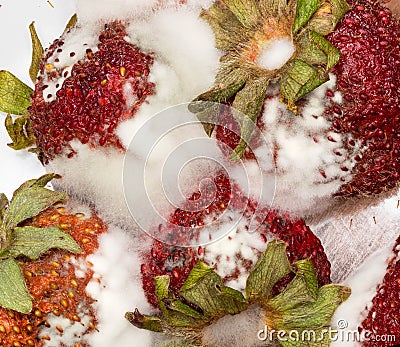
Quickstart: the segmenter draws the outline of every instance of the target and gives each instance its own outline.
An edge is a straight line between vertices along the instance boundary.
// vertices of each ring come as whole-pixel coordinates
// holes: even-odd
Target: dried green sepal
[[[308,29],[317,32],[322,35],[326,35],[333,31],[336,26],[343,16],[349,11],[350,7],[345,0],[326,0],[312,17],[307,25]]]
[[[344,286],[331,284],[318,288],[317,279],[314,268],[310,259],[305,259],[294,264],[296,274],[294,278],[281,293],[266,302],[267,322],[270,329],[285,331],[287,335],[283,337],[282,341],[295,331],[297,336],[304,336],[303,332],[306,331],[317,339],[308,341],[310,346],[325,346],[329,346],[331,341],[322,336],[322,331],[327,329],[338,306],[348,298],[351,292],[349,288]],[[300,339],[283,346],[294,346],[298,347],[303,346],[304,341]]]
[[[57,192],[41,187],[34,186],[22,190],[15,194],[11,200],[8,208],[4,214],[2,225],[7,229],[10,229],[15,227],[22,222],[35,216],[52,206],[57,202],[62,201],[66,198],[66,194],[63,192]]]
[[[21,272],[20,266],[18,264],[12,257],[8,259],[0,259],[0,306],[8,309],[17,311],[26,314],[32,310],[32,301],[25,283],[25,280]]]
[[[298,261],[291,266],[286,253],[286,244],[282,241],[276,240],[269,242],[266,249],[250,272],[246,285],[246,299],[242,294],[231,288],[224,286],[221,279],[214,270],[201,262],[194,267],[186,281],[176,295],[169,288],[170,279],[168,275],[155,277],[156,294],[161,311],[161,316],[145,316],[136,309],[133,313],[127,313],[126,318],[134,325],[139,328],[163,333],[176,338],[159,346],[205,346],[202,337],[202,329],[228,314],[232,315],[241,313],[251,305],[258,305],[265,310],[266,322],[268,329],[281,330],[288,333],[293,331],[301,336],[302,332],[308,329],[314,330],[316,334],[322,333],[329,325],[335,310],[350,294],[350,289],[346,287],[337,285],[329,285],[319,288],[316,273],[311,260],[307,259]],[[291,272],[295,274],[293,280],[277,295],[273,296],[273,288],[276,283]],[[280,342],[283,346],[304,347],[304,341],[300,339],[293,344]],[[328,346],[324,337],[315,344],[311,341],[307,346]]]
[[[200,122],[201,122],[206,133],[209,137],[211,137],[214,130],[216,123],[217,125],[219,114],[220,114],[222,105],[219,103],[210,103],[206,102],[208,107],[203,110],[204,111],[197,112],[197,117]],[[206,105],[201,105],[201,107],[205,106]]]
[[[170,290],[169,285],[170,281],[169,276],[159,276],[155,278],[155,293],[157,297],[162,315],[161,317],[143,315],[137,309],[133,312],[128,312],[125,316],[132,324],[139,328],[154,331],[164,332],[172,336],[180,338],[184,337],[185,344],[189,342],[195,346],[201,346],[201,330],[206,326],[211,324],[220,318],[226,315],[239,313],[247,309],[248,305],[247,301],[241,293],[224,285],[220,276],[211,268],[199,261],[192,270],[188,278],[179,291],[179,295],[183,300],[176,298],[175,294]]]
[[[65,33],[76,25],[78,20],[77,15],[78,14],[74,14],[69,20],[64,30],[64,34]]]
[[[203,10],[201,14],[201,18],[205,19],[213,30],[215,35],[216,43],[216,48],[226,51],[237,48],[237,42],[242,39],[246,31],[244,32],[240,22],[230,10],[222,6],[218,3],[214,3],[209,9]]]
[[[147,330],[155,332],[163,332],[163,329],[161,323],[161,319],[157,317],[153,316],[142,315],[137,308],[136,308],[134,312],[128,312],[125,314],[125,318],[132,324],[138,327],[138,328]]]
[[[180,290],[180,294],[184,299],[200,308],[205,316],[211,319],[216,319],[228,314],[236,314],[246,309],[248,305],[245,299],[241,293],[231,288],[225,286],[220,276],[216,273],[214,269],[208,266],[202,262],[198,262],[191,272],[188,278],[181,288]]]
[[[310,36],[310,31],[306,31],[299,39],[298,48],[299,46],[299,52],[296,58],[303,61],[312,66],[320,66],[327,63],[327,57],[325,53],[319,49],[317,45],[313,44],[310,44],[310,40],[312,40]]]
[[[333,20],[334,25],[336,28],[336,26],[346,13],[350,10],[350,6],[348,4],[345,0],[330,0],[331,6],[332,4]]]
[[[208,136],[211,136],[219,117],[220,105],[226,103],[231,98],[240,90],[243,88],[248,77],[248,74],[246,70],[240,69],[235,67],[235,62],[228,61],[223,64],[226,66],[225,72],[230,71],[227,73],[216,74],[216,83],[212,89],[200,95],[189,104],[188,108],[192,113],[196,113],[197,117],[202,123],[205,130]]]
[[[237,92],[241,90],[249,77],[249,72],[239,67],[239,64],[235,61],[227,61],[222,64],[224,68],[220,70],[216,77],[216,81],[213,87],[208,91],[200,95],[189,104],[189,110],[194,113],[199,113],[210,107],[214,103],[224,103],[234,96]]]
[[[269,83],[268,77],[262,77],[247,82],[243,89],[238,92],[232,105],[233,111],[233,115],[240,126],[241,134],[241,139],[238,145],[235,149],[231,157],[232,161],[238,160],[242,157],[249,142],[255,126],[257,118],[263,105]]]
[[[322,2],[321,0],[297,0],[297,7],[296,14],[294,22],[292,29],[293,34],[297,34],[308,22],[321,6]]]
[[[31,124],[30,118],[28,114],[18,117],[14,120],[10,115],[7,115],[5,121],[5,126],[8,133],[13,143],[9,143],[8,146],[15,150],[20,150],[28,148],[34,145],[36,141]]]
[[[240,159],[248,144],[254,124],[262,109],[264,100],[260,96],[265,93],[269,83],[281,82],[281,100],[287,104],[288,109],[297,112],[297,102],[328,79],[328,72],[339,60],[339,51],[322,36],[334,30],[335,26],[349,8],[345,0],[292,0],[288,1],[278,0],[218,0],[207,10],[202,12],[202,18],[207,20],[214,32],[216,40],[216,47],[227,52],[222,58],[214,84],[210,89],[196,98],[189,106],[190,111],[199,115],[206,131],[209,136],[214,128],[211,123],[216,123],[217,116],[209,111],[207,115],[201,114],[215,103],[225,103],[233,101],[232,107],[243,113],[248,119],[238,117],[241,133],[241,140],[231,157],[232,160]],[[258,59],[265,48],[274,40],[286,37],[292,40],[295,47],[295,53],[283,66],[274,70],[269,70],[260,65]],[[253,102],[245,101],[248,95]],[[210,121],[203,122],[204,117]]]
[[[30,96],[33,91],[31,88],[21,81],[15,76],[8,71],[2,70],[0,73],[0,111],[17,115],[23,115],[27,113],[27,108],[31,105],[31,101]]]
[[[0,256],[1,257],[9,257],[16,258],[20,256],[24,256],[34,260],[49,250],[54,248],[61,249],[74,253],[81,253],[82,251],[78,244],[69,234],[57,227],[42,228],[38,228],[28,226],[15,228],[12,234],[10,244]]]
[[[32,57],[31,64],[29,70],[29,74],[32,81],[34,84],[36,81],[36,79],[40,69],[41,60],[42,60],[44,52],[44,50],[36,31],[34,24],[34,22],[32,22],[29,26],[32,44]]]
[[[4,193],[0,193],[0,221],[4,220],[3,219],[4,213],[9,203],[9,201],[5,194]]]
[[[286,71],[282,74],[280,88],[281,100],[286,103],[288,108],[295,113],[297,112],[296,102],[308,93],[329,79],[328,74],[321,74],[320,70],[314,67],[299,59],[296,59],[291,62]]]
[[[268,300],[269,307],[278,308],[282,311],[285,311],[294,307],[308,303],[315,302],[318,297],[318,283],[314,268],[310,259],[305,259],[294,264],[294,270],[296,274],[294,278],[280,294]]]
[[[309,36],[310,38],[313,42],[316,47],[325,54],[327,58],[325,62],[323,62],[327,65],[324,67],[326,74],[330,71],[331,68],[337,64],[340,58],[340,54],[339,50],[320,34],[316,32],[312,31],[309,31]]]
[[[258,25],[261,17],[261,14],[255,1],[256,0],[221,0],[230,10],[232,12],[245,28],[252,28]]]
[[[13,198],[19,194],[21,192],[29,188],[34,187],[44,187],[54,179],[60,179],[61,177],[60,175],[53,173],[49,173],[43,175],[36,179],[32,179],[27,181],[22,184],[15,190],[13,194]]]
[[[273,16],[274,17],[279,17],[283,15],[284,13],[285,6],[287,5],[288,1],[286,0],[260,0],[258,4],[258,6],[263,17],[266,18]],[[294,1],[289,1],[289,2],[293,2]]]
[[[248,276],[246,284],[246,290],[245,290],[247,299],[251,302],[263,302],[269,299],[272,295],[272,288],[278,281],[290,273],[291,267],[286,254],[286,245],[284,242],[277,240],[273,240],[268,244],[266,249],[260,257]]]

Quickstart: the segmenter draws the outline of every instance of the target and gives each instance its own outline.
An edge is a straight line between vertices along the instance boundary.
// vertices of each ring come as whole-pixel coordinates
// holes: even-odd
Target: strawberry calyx
[[[241,139],[230,159],[238,159],[242,157],[252,134],[254,124],[262,109],[268,85],[279,81],[281,99],[291,111],[297,113],[297,101],[329,79],[328,72],[339,61],[340,53],[324,36],[333,31],[339,21],[350,8],[344,0],[324,1],[260,1],[248,0],[239,2],[234,0],[216,1],[208,10],[202,12],[202,16],[213,29],[216,40],[216,47],[226,52],[221,61],[214,85],[210,90],[197,97],[189,106],[190,111],[197,114],[204,125],[206,132],[211,135],[218,116],[218,107],[213,103],[225,103],[232,100],[233,115],[240,126]],[[277,65],[264,64],[264,58],[268,59],[269,48],[278,43],[283,40],[292,47],[288,57]]]
[[[211,325],[226,315],[236,315],[248,309],[250,305],[259,305],[265,312],[265,324],[271,329],[284,331],[288,335],[290,331],[297,330],[300,337],[302,331],[306,329],[313,329],[318,333],[328,326],[337,307],[349,297],[351,291],[349,287],[333,284],[329,284],[319,288],[315,270],[310,259],[300,260],[290,265],[286,250],[286,244],[282,241],[274,240],[269,242],[266,249],[250,272],[247,281],[244,295],[240,292],[224,285],[223,280],[214,269],[199,261],[191,271],[187,279],[178,292],[171,290],[170,286],[170,279],[168,275],[154,277],[156,294],[161,312],[156,316],[143,315],[137,308],[134,312],[126,312],[126,317],[130,323],[138,328],[166,334],[180,340],[167,346],[203,346],[208,344],[202,333],[203,329]],[[273,289],[276,283],[290,273],[294,273],[293,278],[281,292],[276,295]],[[321,342],[321,346],[329,346],[330,341],[327,339]],[[304,342],[300,341],[295,346],[299,346]]]
[[[60,176],[53,174],[46,174],[37,179],[30,180],[21,185],[14,193],[10,202],[4,194],[0,195],[0,269],[0,306],[23,313],[29,313],[32,309],[32,299],[28,291],[17,259],[28,258],[33,260],[38,258],[52,248],[57,248],[80,254],[81,248],[70,235],[58,227],[35,227],[23,225],[24,223],[50,207],[66,198],[66,194],[50,190],[45,187],[51,180]]]
[[[27,113],[27,109],[31,104],[30,96],[33,90],[28,86],[11,73],[3,69],[0,73],[0,111],[17,115],[23,115]]]
[[[34,22],[32,22],[29,27],[31,37],[32,45],[32,55],[31,64],[29,70],[29,74],[31,79],[34,84],[35,82],[40,69],[41,60],[42,60],[44,54],[44,50],[36,31],[34,24]]]

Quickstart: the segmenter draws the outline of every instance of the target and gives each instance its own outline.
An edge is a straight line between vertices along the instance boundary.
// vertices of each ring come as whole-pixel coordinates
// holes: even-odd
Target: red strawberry
[[[393,248],[394,255],[387,266],[386,273],[381,284],[377,287],[375,296],[372,301],[372,305],[369,309],[368,315],[362,323],[362,329],[369,340],[364,342],[362,346],[369,347],[382,347],[389,345],[396,345],[400,343],[400,259],[400,236],[396,242]]]
[[[93,332],[96,327],[96,316],[92,305],[94,301],[85,291],[87,285],[92,278],[93,274],[90,263],[86,262],[86,257],[94,252],[98,246],[98,236],[106,231],[106,227],[100,219],[95,215],[88,217],[81,213],[72,213],[71,209],[63,206],[59,203],[55,206],[50,206],[38,215],[18,225],[18,232],[25,228],[35,228],[36,232],[40,230],[49,230],[47,238],[50,246],[40,247],[45,250],[52,247],[50,230],[62,230],[75,240],[83,252],[76,256],[64,250],[52,249],[44,253],[37,259],[30,260],[26,257],[17,258],[30,295],[32,299],[32,307],[29,313],[18,313],[19,306],[14,309],[1,297],[2,303],[9,308],[0,307],[0,346],[43,346],[49,343],[65,346],[71,343],[80,341],[82,347],[89,346],[85,341],[84,336]],[[25,201],[26,205],[38,203],[33,196],[32,192],[41,190],[41,195],[46,190],[34,184],[47,176],[31,181],[29,197]],[[8,207],[1,212],[7,218],[7,209],[13,210],[16,198],[15,194]],[[76,331],[79,335],[67,340],[63,339],[63,334],[70,335],[70,331]],[[2,249],[2,255],[6,254],[13,247],[12,244]],[[32,240],[31,251],[35,247]]]
[[[398,184],[400,165],[399,105],[400,67],[400,51],[397,38],[400,34],[400,23],[393,16],[390,10],[380,6],[367,3],[355,5],[345,16],[336,29],[328,38],[341,51],[341,59],[332,71],[338,78],[337,89],[343,95],[345,102],[341,105],[333,105],[332,124],[336,132],[347,134],[349,147],[353,146],[354,141],[360,141],[362,148],[355,157],[356,163],[352,170],[352,179],[340,188],[337,195],[377,194],[394,187]]]
[[[136,111],[150,94],[154,92],[154,85],[147,80],[153,60],[149,55],[142,52],[135,45],[128,43],[125,39],[127,34],[123,22],[113,22],[105,25],[104,29],[99,34],[97,46],[87,48],[85,54],[76,61],[72,68],[59,64],[59,56],[68,54],[72,59],[77,53],[64,46],[67,37],[56,40],[47,51],[40,68],[40,75],[35,86],[35,91],[32,96],[32,105],[29,109],[34,133],[39,154],[46,163],[56,155],[62,154],[72,157],[75,152],[68,143],[75,138],[84,144],[88,143],[92,146],[112,146],[124,148],[114,132],[121,120],[133,117]],[[127,98],[127,91],[129,91],[129,102]]]
[[[150,254],[144,254],[149,263],[142,265],[143,275],[143,284],[150,302],[160,309],[154,316],[142,314],[138,309],[125,315],[128,321],[138,328],[165,334],[173,339],[164,341],[166,345],[177,346],[259,346],[261,341],[278,342],[285,341],[289,333],[293,336],[294,331],[313,330],[317,334],[329,325],[334,311],[350,295],[350,289],[339,285],[331,284],[319,286],[317,270],[313,265],[330,267],[323,250],[317,250],[319,241],[305,225],[303,221],[293,222],[277,216],[276,212],[267,213],[266,222],[269,226],[263,225],[261,236],[257,231],[254,235],[245,229],[248,222],[246,213],[253,212],[250,207],[245,213],[244,228],[240,230],[241,226],[222,240],[205,246],[204,250],[196,254],[194,249],[187,248],[188,252],[183,248],[165,246],[161,254],[157,254],[158,249],[153,248]],[[297,259],[302,257],[293,246],[301,241],[299,235],[303,236],[304,245],[308,252],[315,253],[306,259],[291,263],[289,258]],[[234,282],[225,275],[230,264],[235,277],[246,277],[243,286],[228,286]],[[265,241],[266,228],[273,237],[285,235],[287,244],[281,240]],[[218,234],[218,227],[211,226],[204,236]],[[176,241],[187,240],[182,233],[177,235]],[[235,242],[237,246],[232,256],[229,250]],[[233,193],[232,203],[242,195]],[[182,210],[177,210],[173,217],[181,216]],[[325,336],[323,344],[329,345],[329,338]],[[259,250],[256,243],[262,243],[263,251]],[[222,212],[233,215],[229,208]],[[198,234],[205,230],[208,226],[202,226]],[[215,264],[208,260],[213,257],[217,260]],[[178,276],[187,276],[183,282]],[[248,328],[237,331],[238,326]],[[219,243],[219,253],[214,247]],[[272,334],[279,329],[280,335]],[[217,193],[216,202],[221,203]],[[228,253],[231,259],[224,259]],[[215,214],[207,217],[217,218]],[[208,214],[202,211],[203,217]],[[200,256],[202,260],[195,262]],[[173,233],[180,229],[176,228]]]
[[[349,8],[344,1],[331,6],[325,3],[320,7],[316,6],[311,17],[302,17],[304,13],[300,6],[295,12],[284,3],[281,10],[258,8],[253,12],[246,10],[241,12],[228,1],[223,4],[215,2],[203,15],[215,32],[217,47],[225,51],[214,87],[197,97],[190,107],[204,121],[207,133],[211,133],[214,128],[209,123],[215,124],[216,138],[234,150],[233,159],[244,156],[248,159],[256,158],[267,163],[263,169],[270,175],[277,173],[277,206],[302,213],[313,213],[312,208],[318,208],[319,199],[331,200],[330,196],[372,195],[393,189],[398,184],[400,159],[399,113],[400,85],[400,50],[397,38],[400,34],[400,23],[389,10],[375,2],[352,1]],[[272,56],[271,46],[283,37],[295,46],[295,53],[287,59],[281,55],[282,66],[273,70],[263,67],[261,58],[266,51]],[[210,101],[224,103],[241,112],[245,117],[224,110],[220,115],[213,114],[203,118]],[[265,141],[254,131],[250,120],[254,121],[266,139],[272,153],[268,152],[259,145]],[[281,27],[288,16],[294,20],[290,33],[285,32]],[[291,205],[301,197],[305,200],[301,207]],[[310,30],[308,34],[297,28],[303,22],[305,31]],[[269,34],[269,25],[275,30],[275,34]],[[322,86],[311,92],[318,85]],[[234,27],[235,33],[229,31]]]
[[[157,94],[156,85],[148,79],[155,60],[162,64],[171,64],[169,56],[163,56],[165,51],[157,52],[158,47],[148,48],[149,42],[141,43],[140,33],[137,39],[135,26],[146,25],[140,22],[140,13],[131,14],[118,21],[112,21],[105,19],[113,16],[103,12],[97,23],[93,19],[79,23],[77,16],[72,17],[63,35],[54,41],[49,48],[44,51],[32,23],[30,27],[33,46],[33,58],[29,73],[35,85],[34,91],[5,70],[1,71],[0,86],[3,92],[13,94],[8,98],[0,100],[0,111],[24,116],[24,121],[20,120],[19,127],[8,120],[8,129],[13,141],[12,147],[19,149],[36,144],[39,157],[46,165],[54,158],[63,157],[72,158],[79,150],[74,140],[82,144],[87,144],[92,148],[113,147],[124,151],[127,144],[122,135],[115,132],[122,122],[133,118],[150,95]],[[183,15],[186,10],[189,15],[193,15],[185,0],[160,1],[153,2],[153,12],[157,15],[173,8],[181,9]],[[156,41],[160,38],[156,37],[149,39]],[[148,23],[153,18],[146,18]],[[161,78],[156,73],[156,80]],[[175,102],[183,102],[178,98]],[[161,102],[165,101],[162,94]],[[142,15],[149,16],[149,12]],[[161,77],[165,74],[163,69]]]
[[[257,214],[258,218],[261,223],[256,232],[249,232],[250,222],[257,206],[251,199],[246,198],[237,185],[232,183],[225,174],[221,173],[212,178],[216,191],[211,203],[205,208],[193,211],[193,201],[202,207],[204,201],[210,201],[210,196],[201,196],[199,192],[195,192],[180,209],[171,214],[166,225],[160,225],[156,234],[158,240],[154,241],[151,250],[143,252],[144,262],[141,269],[144,290],[150,303],[157,307],[157,300],[155,296],[154,277],[167,274],[170,278],[170,288],[176,292],[186,280],[193,267],[200,259],[214,267],[226,282],[240,289],[244,288],[244,279],[265,247],[267,241],[276,237],[284,241],[287,245],[287,252],[290,262],[295,262],[301,259],[311,258],[317,273],[319,287],[330,283],[330,264],[320,242],[303,220],[293,219],[287,215],[266,208]],[[243,215],[243,220],[220,240],[205,246],[191,247],[181,247],[202,239],[217,239],[224,235],[220,232],[230,224],[237,220],[238,215]],[[283,288],[291,278],[289,276],[275,287],[277,291]]]
[[[45,51],[38,49],[41,45],[33,26],[30,26],[34,50],[30,74],[35,86],[33,90],[7,71],[0,71],[0,95],[0,111],[21,116],[13,119],[11,115],[6,118],[6,126],[13,142],[10,146],[17,150],[37,145],[35,150],[48,171],[60,173],[63,177],[56,187],[64,190],[96,205],[96,209],[107,219],[111,204],[118,212],[111,217],[120,224],[122,219],[130,223],[130,216],[124,202],[121,172],[126,153],[133,136],[141,125],[163,109],[187,102],[210,84],[217,64],[218,51],[214,47],[212,35],[206,23],[197,17],[202,4],[185,4],[185,1],[172,0],[139,4],[116,16],[112,5],[109,12],[106,6],[98,6],[98,19],[81,12],[90,11],[90,6],[78,6],[77,21]],[[142,158],[142,148],[133,148],[135,159]],[[188,26],[198,35],[194,41]],[[85,171],[85,175],[78,174],[77,165]],[[110,195],[116,196],[110,203]],[[198,54],[204,50],[205,55]]]

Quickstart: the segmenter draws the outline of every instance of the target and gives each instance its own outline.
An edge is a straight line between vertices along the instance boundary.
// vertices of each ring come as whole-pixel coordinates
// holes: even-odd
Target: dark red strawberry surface
[[[153,93],[154,85],[147,80],[153,60],[151,56],[142,52],[135,46],[124,39],[126,33],[124,25],[118,21],[105,25],[104,29],[99,36],[98,50],[94,53],[91,48],[87,48],[85,57],[75,63],[70,74],[62,69],[56,69],[53,64],[48,64],[48,59],[55,53],[69,48],[64,47],[63,37],[54,41],[48,50],[41,66],[41,75],[38,79],[32,99],[32,105],[29,110],[31,116],[36,143],[41,158],[45,162],[62,153],[70,157],[76,153],[68,143],[75,139],[84,144],[89,143],[92,147],[103,146],[123,147],[115,134],[115,129],[121,120],[132,117],[148,95]],[[46,94],[46,85],[43,78],[45,73],[52,79],[57,80],[62,76],[67,77],[56,94],[56,99],[47,103],[46,100],[55,97],[51,94]],[[128,107],[124,93],[125,84],[130,84],[130,97],[134,103]],[[68,54],[72,57],[76,54],[72,51]]]
[[[335,132],[348,134],[347,150],[351,153],[355,144],[358,140],[361,145],[361,153],[354,157],[356,163],[352,171],[353,177],[351,181],[342,185],[338,193],[345,196],[363,194],[376,194],[394,187],[398,184],[400,165],[400,49],[398,37],[400,37],[400,21],[395,19],[390,10],[375,3],[357,2],[341,21],[334,32],[327,37],[340,50],[341,56],[339,63],[334,67],[332,72],[337,76],[337,90],[341,92],[344,98],[343,105],[333,105],[329,115]],[[348,170],[345,166],[342,170]]]
[[[366,347],[382,347],[396,345],[400,344],[400,257],[400,238],[399,236],[393,249],[394,255],[389,264],[382,283],[378,286],[376,294],[372,301],[372,305],[365,320],[363,321],[362,326],[366,333],[367,340],[362,345]],[[389,338],[391,342],[388,345]]]

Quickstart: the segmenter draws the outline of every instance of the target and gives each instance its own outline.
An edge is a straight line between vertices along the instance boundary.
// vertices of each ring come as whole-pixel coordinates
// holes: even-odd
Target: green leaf
[[[260,0],[258,4],[261,13],[264,18],[274,17],[278,17],[282,16],[287,8],[287,0]]]
[[[8,199],[4,193],[0,193],[0,224],[3,219],[4,214],[7,206],[8,206],[9,202]]]
[[[335,28],[338,23],[343,17],[350,9],[350,7],[346,1],[344,0],[330,0],[332,4],[333,8],[333,15]]]
[[[340,20],[346,13],[350,8],[347,3],[343,0],[326,0],[318,10],[312,17],[307,24],[308,28],[322,35],[326,35],[333,31]]]
[[[180,289],[180,294],[184,299],[200,308],[204,314],[204,315],[214,319],[219,318],[227,314],[236,314],[245,310],[248,305],[244,297],[240,292],[223,285],[223,282],[220,276],[211,268],[202,262],[200,260],[192,270],[188,278]]]
[[[167,316],[168,314],[164,300],[168,298],[169,294],[169,290],[170,278],[167,274],[163,276],[159,276],[155,277],[154,281],[155,285],[155,294],[158,300],[159,305],[161,310],[163,314]]]
[[[300,29],[304,27],[311,18],[316,11],[318,10],[322,3],[322,1],[320,0],[297,0],[297,6],[295,20],[292,29],[293,34],[297,34]]]
[[[338,49],[335,47],[327,40],[321,35],[313,31],[309,32],[310,37],[318,48],[323,52],[324,52],[327,57],[327,60],[325,70],[327,73],[334,66],[338,63],[340,57],[340,53]]]
[[[326,65],[327,61],[327,55],[322,51],[318,48],[316,44],[314,44],[310,36],[310,31],[306,31],[299,39],[298,44],[298,53],[296,58],[312,66],[322,66]]]
[[[195,321],[199,319],[203,322],[205,317],[199,313],[196,315],[193,311],[195,310],[187,310],[187,308],[184,308],[185,304],[184,304],[178,300],[176,300],[174,295],[169,289],[170,279],[168,275],[154,277],[156,278],[154,279],[155,287],[155,293],[158,300],[159,306],[163,314],[168,325],[176,327],[188,327],[192,326],[197,323],[197,326],[201,321]]]
[[[290,110],[296,112],[296,108],[295,103],[307,94],[329,79],[327,71],[322,73],[322,74],[315,68],[303,61],[295,58],[290,64],[285,72],[282,76],[281,81],[280,92],[282,99],[287,105]]]
[[[336,309],[350,294],[350,289],[346,287],[337,285],[328,285],[318,289],[317,277],[314,268],[310,259],[301,260],[292,265],[296,276],[278,296],[272,297],[272,288],[281,279],[289,273],[291,269],[286,252],[286,244],[278,239],[270,242],[249,275],[246,287],[247,301],[241,293],[231,288],[223,286],[221,277],[211,268],[200,261],[196,265],[176,296],[169,288],[170,280],[168,276],[160,276],[155,279],[157,297],[163,314],[162,318],[158,317],[143,316],[137,309],[134,313],[128,313],[126,317],[130,322],[139,328],[162,332],[179,338],[164,342],[159,346],[181,346],[202,347],[202,330],[223,316],[229,314],[237,314],[247,309],[250,304],[256,304],[265,309],[266,317],[266,323],[270,329],[286,331],[286,335],[293,331],[301,336],[307,336],[308,330],[316,333],[316,342],[304,340],[294,341],[279,341],[282,346],[293,347],[329,347],[329,340],[322,334],[329,324]],[[175,296],[184,298],[184,302],[177,300]]]
[[[43,254],[49,250],[54,248],[66,250],[73,253],[81,253],[82,251],[80,247],[72,237],[67,233],[63,231],[58,227],[38,228],[28,226],[24,227],[19,227],[15,228],[12,234],[10,245],[8,247],[5,251],[5,256],[15,258],[21,256],[25,256],[31,259],[38,259]]]
[[[282,317],[282,321],[286,329],[298,329],[317,328],[330,325],[332,317],[338,306],[344,302],[350,296],[351,292],[350,288],[344,286],[333,284],[332,284],[321,287],[319,291],[317,300],[310,304],[299,305],[291,310],[286,311]]]
[[[318,283],[316,274],[312,263],[310,259],[306,259],[297,262],[293,265],[297,268],[295,277],[286,287],[281,293],[268,300],[268,306],[273,307],[276,312],[278,307],[280,311],[286,311],[294,308],[300,305],[316,301],[318,297]]]
[[[78,18],[77,19],[77,14],[74,14],[69,20],[64,30],[64,34],[65,33],[70,29],[76,25]]]
[[[139,328],[159,332],[166,331],[169,335],[180,337],[184,335],[192,341],[198,341],[199,337],[199,333],[209,320],[202,313],[187,305],[181,301],[176,299],[174,294],[169,288],[170,279],[169,276],[157,276],[155,279],[155,292],[162,313],[162,317],[152,316],[147,316],[142,314],[136,309],[133,313],[131,312],[126,313],[125,317],[134,325]]]
[[[294,270],[296,277],[300,280],[301,284],[308,292],[307,296],[312,300],[317,298],[318,294],[318,280],[316,271],[310,258],[306,258],[308,259],[300,260],[293,264]],[[303,300],[304,303],[308,300]]]
[[[205,319],[204,315],[200,313],[194,309],[189,306],[178,300],[174,300],[167,305],[170,310],[184,314],[185,316],[193,318],[199,320],[203,320]]]
[[[225,103],[237,93],[244,85],[248,77],[248,72],[244,69],[236,67],[236,61],[229,61],[223,63],[216,77],[216,81],[213,87],[208,91],[199,96],[190,103],[188,107],[189,111],[196,114],[197,118],[201,121],[208,136],[211,136],[215,126],[218,121],[220,108],[219,103]]]
[[[268,244],[266,249],[260,257],[248,276],[246,287],[246,296],[250,302],[266,302],[271,297],[273,286],[281,279],[291,272],[291,268],[286,252],[286,244],[282,241],[278,240],[274,240],[269,243]]]
[[[0,260],[0,306],[26,314],[32,310],[32,300],[28,292],[23,275],[22,274],[19,266],[14,259],[6,259],[4,260]]]
[[[5,120],[5,126],[8,133],[10,137],[13,142],[8,144],[8,146],[15,150],[20,150],[28,148],[35,144],[36,140],[31,125],[30,117],[27,113],[26,115],[18,117],[14,122],[12,118],[9,114]]]
[[[149,316],[141,314],[138,309],[134,309],[136,310],[133,312],[128,312],[125,314],[125,318],[132,324],[138,328],[140,329],[144,329],[155,332],[163,332],[163,329],[161,323],[161,319],[157,317],[153,316]]]
[[[258,25],[262,18],[256,3],[254,0],[221,0],[232,12],[245,28],[250,28],[255,27]]]
[[[32,22],[29,27],[31,37],[32,45],[32,57],[31,64],[29,70],[30,77],[33,83],[35,83],[40,67],[41,62],[44,54],[44,50],[36,31],[34,24],[34,22]]]
[[[290,347],[315,346],[330,346],[330,341],[323,333],[329,326],[333,315],[339,305],[349,297],[350,293],[350,289],[346,287],[338,285],[327,285],[319,289],[315,270],[310,259],[306,259],[297,262],[294,264],[296,275],[283,291],[276,296],[270,299],[264,304],[266,309],[266,319],[269,329],[285,331],[287,333],[278,340],[284,346]],[[293,336],[298,337],[293,340]]]
[[[170,300],[166,299],[167,314],[165,316],[165,320],[169,326],[175,327],[173,329],[178,329],[192,331],[199,329],[206,325],[209,320],[200,313],[197,314],[202,318],[198,318],[190,312],[186,312],[186,309],[182,308],[186,305],[178,300],[174,299],[172,294]],[[176,335],[179,336],[179,334]]]
[[[222,65],[216,77],[216,81],[213,87],[208,91],[200,95],[189,104],[189,110],[194,113],[202,112],[213,105],[213,103],[225,103],[241,89],[244,85],[249,76],[247,71],[241,68],[235,67],[235,62],[229,62]]]
[[[204,110],[200,112],[196,113],[196,115],[198,119],[202,124],[205,131],[210,138],[214,130],[216,124],[218,124],[218,119],[220,115],[222,105],[219,103],[208,103],[209,107]]]
[[[330,1],[325,1],[322,5],[312,17],[307,24],[307,28],[316,32],[322,35],[327,35],[334,30],[336,25],[334,21],[334,17],[332,11],[333,10]]]
[[[32,179],[27,181],[22,184],[15,190],[13,194],[13,198],[23,191],[29,188],[34,187],[44,187],[52,180],[61,178],[61,176],[57,174],[53,173],[48,173],[43,175],[36,179]]]
[[[57,202],[65,199],[67,195],[63,192],[55,192],[48,189],[36,186],[33,186],[19,191],[14,195],[4,215],[3,225],[7,230],[15,227],[20,223],[39,214],[41,212],[45,210]]]
[[[32,89],[8,71],[2,70],[0,73],[0,111],[7,113],[11,113],[17,115],[22,115],[27,112],[27,108],[31,105],[31,101],[30,96],[33,91]]]
[[[275,313],[275,317],[280,317],[274,321],[274,328],[282,330],[288,330],[317,329],[323,327],[329,326],[333,315],[339,305],[343,303],[349,296],[351,292],[350,288],[344,286],[333,284],[332,284],[321,287],[318,293],[318,298],[314,301],[305,303],[301,305],[297,304],[290,308],[280,306],[281,302],[271,300],[268,303],[268,307]]]
[[[222,7],[219,3],[215,3],[207,10],[202,11],[201,18],[205,19],[213,30],[215,35],[216,43],[216,48],[221,50],[228,51],[237,48],[240,43],[247,39],[249,35],[248,31],[246,30],[232,12],[228,9]]]
[[[233,115],[240,126],[241,134],[241,139],[232,156],[231,157],[232,160],[239,160],[243,155],[246,148],[247,147],[254,129],[256,121],[262,109],[269,83],[269,77],[263,77],[247,81],[245,87],[237,93],[232,105],[233,111]]]

